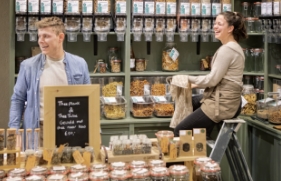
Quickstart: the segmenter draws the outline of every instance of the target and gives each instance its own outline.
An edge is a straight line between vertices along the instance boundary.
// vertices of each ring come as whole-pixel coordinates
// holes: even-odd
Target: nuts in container
[[[157,32],[164,31],[165,25],[165,19],[161,18],[157,18],[156,21],[156,26],[155,31]]]
[[[166,95],[166,77],[154,77],[152,82],[151,91],[151,95],[156,96],[162,96]]]
[[[159,131],[155,134],[157,138],[158,142],[159,145],[161,149],[164,154],[168,153],[169,143],[169,142],[173,140],[174,136],[174,133],[172,131],[162,130],[164,131]]]
[[[168,18],[167,21],[167,29],[165,30],[170,31],[175,31],[176,27],[176,19],[174,18]]]
[[[178,71],[179,67],[179,54],[175,48],[175,43],[168,42],[165,47],[162,53],[162,70],[167,71]]]
[[[95,20],[95,31],[109,31],[110,29],[110,18],[106,17],[96,17]]]
[[[150,95],[150,88],[151,82],[151,78],[147,77],[133,77],[130,84],[130,96],[137,96]]]
[[[135,97],[131,97],[132,107],[131,111],[133,116],[136,117],[143,117],[141,118],[148,117],[152,117],[153,115],[154,108],[154,104],[152,98],[149,96],[133,96]]]
[[[103,100],[104,107],[103,112],[105,117],[109,119],[120,119],[125,118],[126,110],[126,106],[127,102],[123,96],[118,96],[120,97],[103,97],[102,102]]]
[[[155,103],[154,108],[154,115],[158,117],[172,117],[174,113],[174,101],[172,100],[172,96],[153,96],[153,99]]]
[[[95,14],[110,14],[111,12],[111,1],[109,0],[94,0],[94,10]]]
[[[136,64],[136,71],[144,71],[146,68],[146,60],[142,58],[137,59],[135,60]]]
[[[249,115],[253,115],[256,111],[256,102],[257,98],[256,93],[254,89],[253,85],[245,84],[247,85],[243,85],[243,88],[242,95],[244,99],[244,102],[247,102],[245,106],[242,108],[241,113],[242,114]]]
[[[122,17],[117,17],[116,20],[116,30],[119,31],[125,31],[126,29],[126,18]]]
[[[104,86],[103,85],[102,91],[102,95],[105,97],[114,97],[118,95],[122,95],[122,92],[123,82],[122,78],[117,80],[109,80],[109,83]]]
[[[121,60],[111,60],[111,72],[116,73],[117,73],[121,72]]]

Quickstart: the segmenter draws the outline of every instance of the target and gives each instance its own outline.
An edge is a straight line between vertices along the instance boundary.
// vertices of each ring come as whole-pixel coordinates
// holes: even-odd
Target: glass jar
[[[280,6],[281,2],[280,0],[273,0],[273,15],[276,16],[280,16],[281,14],[281,10],[280,12],[281,4]]]
[[[261,32],[261,21],[257,18],[251,17],[247,17],[249,18],[245,18],[245,22],[246,28],[248,33]]]
[[[49,181],[67,181],[68,180],[66,175],[60,174],[56,174],[48,176],[46,180]]]
[[[150,77],[133,77],[131,78],[130,89],[130,96],[139,96],[150,95],[150,90],[151,82],[152,82]]]
[[[245,58],[245,64],[244,71],[249,72],[251,71],[253,64],[253,62],[251,62],[251,54],[250,49],[246,48],[243,48],[243,50]]]
[[[142,141],[143,149],[143,153],[146,154],[150,154],[151,152],[152,144],[150,139],[145,139],[143,140]]]
[[[216,17],[217,15],[221,13],[221,0],[212,0],[212,7],[211,5],[212,11],[212,17]]]
[[[89,179],[92,181],[109,181],[109,173],[105,171],[94,171],[89,174]]]
[[[110,169],[113,170],[128,170],[129,168],[129,166],[124,162],[112,162],[110,166]]]
[[[167,42],[164,49],[163,48],[162,55],[162,70],[167,71],[178,71],[179,67],[179,54],[177,50],[176,49],[176,44],[171,42]]]
[[[126,170],[114,170],[110,172],[110,177],[112,181],[114,180],[123,181],[129,181],[131,177],[130,173]]]
[[[252,115],[255,114],[256,110],[256,104],[257,98],[256,93],[254,89],[254,87],[253,85],[245,84],[247,85],[243,85],[243,88],[242,95],[245,101],[247,101],[247,104],[242,108],[241,113],[242,114],[248,115]],[[243,103],[243,100],[242,101]]]
[[[24,181],[24,178],[22,177],[13,177],[9,176],[2,179],[4,180],[1,181]]]
[[[4,150],[5,144],[5,130],[4,129],[0,129],[0,151]]]
[[[252,49],[252,55],[254,59],[254,71],[257,72],[263,72],[264,70],[264,53],[263,49],[259,48],[255,48],[257,49]]]
[[[139,58],[135,60],[135,67],[136,71],[144,71],[146,68],[146,60],[142,58]]]
[[[39,166],[35,166],[37,167],[32,168],[30,172],[30,175],[44,175],[46,178],[47,176],[49,173],[49,172],[48,168]]]
[[[16,148],[16,129],[10,128],[11,129],[7,129],[6,144],[7,151],[8,150],[15,150]]]
[[[91,171],[94,172],[105,171],[105,172],[109,171],[109,169],[107,165],[105,164],[92,164],[91,167]]]
[[[168,92],[168,90],[166,90],[167,85],[166,81],[166,77],[154,77],[152,81],[151,91],[151,95],[156,96],[165,96]]]
[[[165,167],[166,165],[166,163],[162,160],[150,160],[148,163],[149,168],[158,167]]]
[[[12,169],[8,171],[7,176],[12,177],[19,177],[24,178],[26,175],[26,170],[22,168],[14,168],[16,169]]]
[[[70,168],[70,172],[73,173],[83,172],[87,172],[88,170],[86,165],[78,164],[74,164],[76,165],[72,165]]]
[[[189,171],[186,166],[182,165],[173,165],[169,167],[170,178],[174,181],[184,181],[189,180]]]
[[[251,17],[251,4],[248,2],[242,2],[241,4],[242,8],[242,12],[241,10],[242,15],[246,18],[247,17]]]
[[[278,101],[279,95],[279,93],[277,92],[268,92],[268,93],[265,99],[258,100],[257,103],[257,117],[264,119],[268,119],[268,111],[269,113],[268,109],[272,107],[275,107]]]
[[[86,146],[85,149],[85,151],[89,152],[91,155],[91,160],[90,161],[91,163],[94,162],[94,148],[91,146]]]
[[[154,107],[154,103],[151,97],[152,96],[145,96],[141,97],[131,97],[131,112],[134,117],[143,117],[141,118],[149,117],[153,117]]]
[[[88,173],[82,172],[78,172],[76,173],[70,173],[68,176],[68,181],[88,181]]]
[[[119,56],[118,58],[118,48],[116,47],[111,47],[110,49],[109,47],[108,54],[108,60],[107,65],[111,65],[111,60],[118,60]]]
[[[153,169],[152,167],[150,171],[151,177],[151,179],[154,181],[169,181],[169,172],[168,168],[164,167],[153,167]]]
[[[131,172],[132,176],[131,181],[146,181],[150,180],[150,171],[149,173],[148,169],[144,168],[134,168],[136,169],[132,169]]]
[[[201,165],[201,171],[202,181],[222,181],[221,174],[221,169],[218,163],[211,161],[213,162],[208,162],[204,164]]]
[[[122,72],[121,71],[121,60],[120,60],[114,59],[116,60],[111,60],[111,72],[116,73]]]
[[[126,140],[122,140],[122,146],[123,150],[122,151],[122,155],[129,155],[133,154],[133,145],[132,140],[128,140],[130,139]],[[122,168],[120,168],[119,167],[119,165],[118,168],[115,169],[120,169]],[[122,167],[121,165],[120,163],[120,167],[121,167]],[[116,165],[117,167],[117,164]]]
[[[72,148],[70,147],[65,147],[63,151],[61,159],[61,163],[72,163],[73,162],[72,159]]]
[[[254,17],[258,17],[261,16],[261,2],[254,2],[253,5],[253,15]]]
[[[107,64],[103,62],[98,64],[99,68],[98,66],[99,69],[99,73],[106,73]]]
[[[24,179],[27,181],[45,181],[45,176],[41,175],[32,175],[27,177]]]
[[[172,131],[168,131],[164,130],[165,131],[159,131],[155,134],[157,138],[158,142],[159,145],[162,151],[162,153],[167,154],[169,149],[168,150],[169,146],[169,142],[173,140],[174,136],[174,133]]]
[[[147,165],[145,161],[139,160],[135,161],[137,160],[133,160],[130,164],[130,166],[129,164],[130,169],[145,168],[147,167]]]
[[[190,0],[179,0],[179,2],[178,11],[181,16],[190,16]]]
[[[50,169],[50,173],[54,175],[55,174],[59,174],[62,175],[60,174],[64,175],[68,174],[69,170],[68,167],[64,166],[52,166]]]
[[[198,157],[200,158],[196,158],[194,161],[193,170],[193,180],[201,180],[201,169],[200,171],[201,164],[208,162],[212,161],[211,160],[211,158],[207,157]]]

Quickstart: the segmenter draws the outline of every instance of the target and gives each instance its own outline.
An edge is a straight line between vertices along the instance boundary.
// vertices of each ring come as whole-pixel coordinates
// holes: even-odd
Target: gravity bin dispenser
[[[124,37],[126,29],[126,25],[127,21],[126,16],[126,1],[122,0],[118,0],[116,1],[115,2],[115,16],[114,20],[115,24],[115,30],[114,28],[117,37],[117,41],[124,41]]]
[[[165,28],[166,40],[168,42],[173,42],[174,40],[174,36],[177,25],[177,17],[176,19],[177,13],[177,1],[175,0],[168,0],[170,1],[166,1],[166,30]]]
[[[134,37],[134,41],[141,41],[141,37],[143,29],[143,20],[144,4],[143,0],[133,0],[132,3],[132,32]]]
[[[154,29],[154,24],[155,6],[155,1],[153,0],[144,0],[144,19],[143,17],[144,24],[143,33],[145,37],[145,41],[152,41],[152,37]]]

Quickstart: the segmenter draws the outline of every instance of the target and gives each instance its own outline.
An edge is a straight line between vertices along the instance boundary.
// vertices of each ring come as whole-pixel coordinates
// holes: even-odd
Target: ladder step
[[[211,148],[213,149],[215,144],[215,141],[213,140],[207,140],[207,145]]]

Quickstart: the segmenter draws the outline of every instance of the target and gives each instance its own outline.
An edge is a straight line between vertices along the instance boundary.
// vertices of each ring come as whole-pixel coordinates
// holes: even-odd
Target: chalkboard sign
[[[88,127],[88,110],[89,112],[88,104],[88,97],[57,97],[56,100],[56,145],[57,147],[63,144],[68,143],[69,146],[78,146],[85,147],[89,143],[88,134],[89,134]]]
[[[98,85],[70,85],[66,86],[48,86],[44,87],[44,113],[43,136],[43,148],[53,148],[56,146],[67,143],[71,146],[78,146],[85,147],[85,144],[95,147],[94,148],[95,153],[99,153],[100,145],[101,144],[100,133],[100,86]]]

